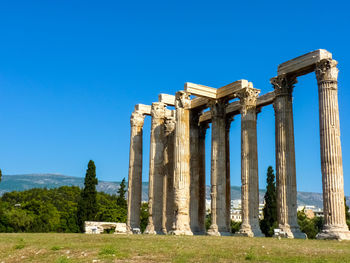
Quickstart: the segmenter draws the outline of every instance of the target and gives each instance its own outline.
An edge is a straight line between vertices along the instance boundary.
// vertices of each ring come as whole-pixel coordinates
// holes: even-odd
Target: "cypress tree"
[[[277,227],[277,198],[276,200],[277,195],[276,190],[275,177],[274,172],[272,166],[269,166],[267,172],[267,183],[266,192],[264,197],[265,201],[265,205],[263,209],[263,220],[261,220],[260,225],[261,231],[266,235],[264,236],[270,237],[272,236],[274,232],[274,228]]]
[[[2,178],[2,172],[0,168],[0,183]]]
[[[81,193],[81,197],[78,203],[77,216],[78,222],[81,232],[84,232],[84,221],[91,221],[95,220],[96,215],[98,211],[97,200],[97,196],[96,185],[98,184],[98,180],[96,177],[96,168],[94,163],[91,159],[88,164],[88,168],[86,172],[84,183],[84,188]]]
[[[117,192],[118,194],[117,201],[117,205],[123,208],[127,209],[127,204],[125,196],[126,192],[126,186],[125,179],[124,177]]]
[[[344,197],[345,210],[346,222],[348,226],[348,227],[350,231],[350,218],[349,207],[346,202],[346,198]]]

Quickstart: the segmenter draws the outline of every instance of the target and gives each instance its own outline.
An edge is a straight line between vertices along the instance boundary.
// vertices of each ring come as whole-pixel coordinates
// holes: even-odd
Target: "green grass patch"
[[[56,263],[69,263],[72,261],[70,259],[64,256],[59,257],[56,261]]]
[[[50,250],[55,251],[57,251],[61,249],[61,247],[57,246],[53,246],[53,248],[52,246]]]

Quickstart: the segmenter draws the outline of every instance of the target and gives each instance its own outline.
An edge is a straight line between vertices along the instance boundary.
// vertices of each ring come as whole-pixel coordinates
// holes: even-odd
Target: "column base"
[[[146,230],[145,228],[144,234],[153,235],[162,235],[164,234],[162,230],[156,230],[154,226],[155,225],[147,225]]]
[[[261,231],[260,228],[256,227],[250,228],[252,227],[243,227],[245,228],[241,228],[238,232],[234,234],[234,236],[245,237],[264,237],[264,236]]]
[[[226,230],[228,229],[219,229],[217,225],[215,224],[213,224],[213,226],[212,224],[207,232],[207,235],[212,236],[230,236],[233,234],[228,231]]]
[[[340,240],[350,240],[350,231],[349,231],[347,226],[325,226],[323,230],[319,233],[317,234],[316,238],[319,239],[323,239]]]
[[[192,236],[193,234],[191,230],[173,230],[168,233],[171,235],[185,235]]]
[[[129,234],[141,234],[141,232],[140,228],[136,227],[132,228],[131,227],[127,227],[127,229],[126,233]]]
[[[281,238],[289,238],[294,239],[292,238],[301,239],[307,239],[307,235],[301,231],[299,227],[295,226],[283,225],[279,225],[279,227],[278,229],[274,229],[274,237]]]

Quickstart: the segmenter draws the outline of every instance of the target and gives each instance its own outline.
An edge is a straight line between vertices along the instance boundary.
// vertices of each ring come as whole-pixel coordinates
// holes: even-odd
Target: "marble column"
[[[142,156],[143,150],[142,146],[144,117],[144,115],[138,112],[133,112],[130,121],[131,127],[130,144],[129,163],[128,186],[128,202],[127,221],[127,225],[129,232],[136,228],[140,229],[140,213],[142,193]]]
[[[209,123],[200,123],[199,128],[198,151],[199,173],[199,194],[198,215],[198,219],[199,233],[205,233],[206,231],[205,227],[206,211],[206,181],[205,148],[205,143],[206,131],[209,127]]]
[[[152,103],[151,114],[152,118],[151,127],[150,159],[149,172],[149,213],[148,224],[145,231],[145,234],[161,234],[162,230],[163,188],[164,166],[164,130],[165,108],[165,104],[160,102]]]
[[[205,234],[200,232],[199,221],[199,200],[200,202],[199,194],[200,190],[199,179],[200,176],[199,171],[199,134],[199,119],[200,111],[195,110],[191,110],[190,113],[190,190],[191,188],[190,195],[190,223],[191,231],[195,234]]]
[[[169,233],[172,229],[174,221],[174,150],[175,128],[175,118],[172,114],[172,116],[167,116],[165,120],[165,137],[164,160],[164,166],[165,170],[163,184],[163,216],[162,225],[163,233]]]
[[[297,196],[296,177],[295,154],[294,135],[293,112],[292,92],[295,83],[297,82],[296,77],[281,75],[270,80],[273,85],[275,90],[275,100],[273,105],[275,112],[275,125],[276,147],[276,175],[277,197],[277,214],[280,233],[279,236],[290,238],[306,238],[305,234],[301,232],[297,222]]]
[[[226,164],[226,222],[227,228],[230,232],[231,226],[231,194],[230,173],[230,131],[231,123],[233,120],[233,116],[231,116],[226,118],[226,122],[225,129],[226,127],[225,134],[225,138]]]
[[[240,91],[237,95],[240,99],[241,107],[241,174],[242,186],[241,190],[242,210],[242,225],[237,235],[252,237],[255,236],[263,236],[260,229],[259,222],[259,201],[258,168],[257,137],[256,121],[257,117],[256,101],[261,90],[255,89],[251,86],[250,86]]]
[[[190,104],[190,99],[188,94],[182,90],[176,93],[175,105],[176,111],[175,138],[174,159],[174,196],[175,200],[174,204],[175,220],[171,233],[175,235],[191,235],[193,234],[190,228],[190,217],[189,213],[190,199],[190,130],[190,116],[189,112]]]
[[[316,75],[318,84],[319,98],[319,109],[321,156],[321,163],[323,190],[324,220],[324,225],[323,229],[317,236],[318,239],[327,239],[350,240],[350,233],[345,220],[344,188],[343,177],[342,156],[340,136],[339,110],[338,105],[338,95],[337,78],[338,76],[337,61],[328,59],[319,62],[316,66]]]
[[[230,235],[230,231],[227,227],[226,194],[226,135],[225,137],[226,129],[226,117],[225,111],[226,103],[221,100],[214,100],[210,102],[210,108],[212,116],[212,133],[211,156],[211,207],[212,223],[208,231],[208,235]]]

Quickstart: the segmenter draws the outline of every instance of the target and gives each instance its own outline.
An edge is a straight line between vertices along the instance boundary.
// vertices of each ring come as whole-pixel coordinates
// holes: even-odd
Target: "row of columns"
[[[189,94],[180,90],[175,97],[175,116],[166,116],[165,104],[160,102],[152,104],[151,114],[152,118],[151,133],[149,185],[149,219],[145,233],[151,234],[168,233],[189,235],[205,233],[205,135],[208,124],[199,122],[200,110],[191,109]],[[350,239],[345,220],[342,160],[341,153],[337,88],[337,63],[333,60],[324,60],[316,64],[316,74],[319,90],[321,158],[325,223],[324,230],[317,236],[321,238]],[[300,230],[297,221],[297,196],[292,93],[297,76],[283,74],[271,80],[275,91],[275,98],[273,104],[275,112],[277,204],[278,226],[283,236],[290,238],[306,238]],[[237,92],[241,107],[241,140],[242,224],[238,235],[247,236],[262,236],[259,225],[259,196],[257,142],[257,99],[260,91],[249,86]],[[211,152],[211,224],[207,234],[212,235],[230,235],[230,201],[229,132],[232,116],[226,116],[226,103],[225,99],[210,99],[208,104],[210,108],[212,125]],[[141,200],[142,148],[142,128],[144,116],[134,112],[131,118],[131,130],[128,207],[128,225],[131,229],[139,227],[139,213]]]

